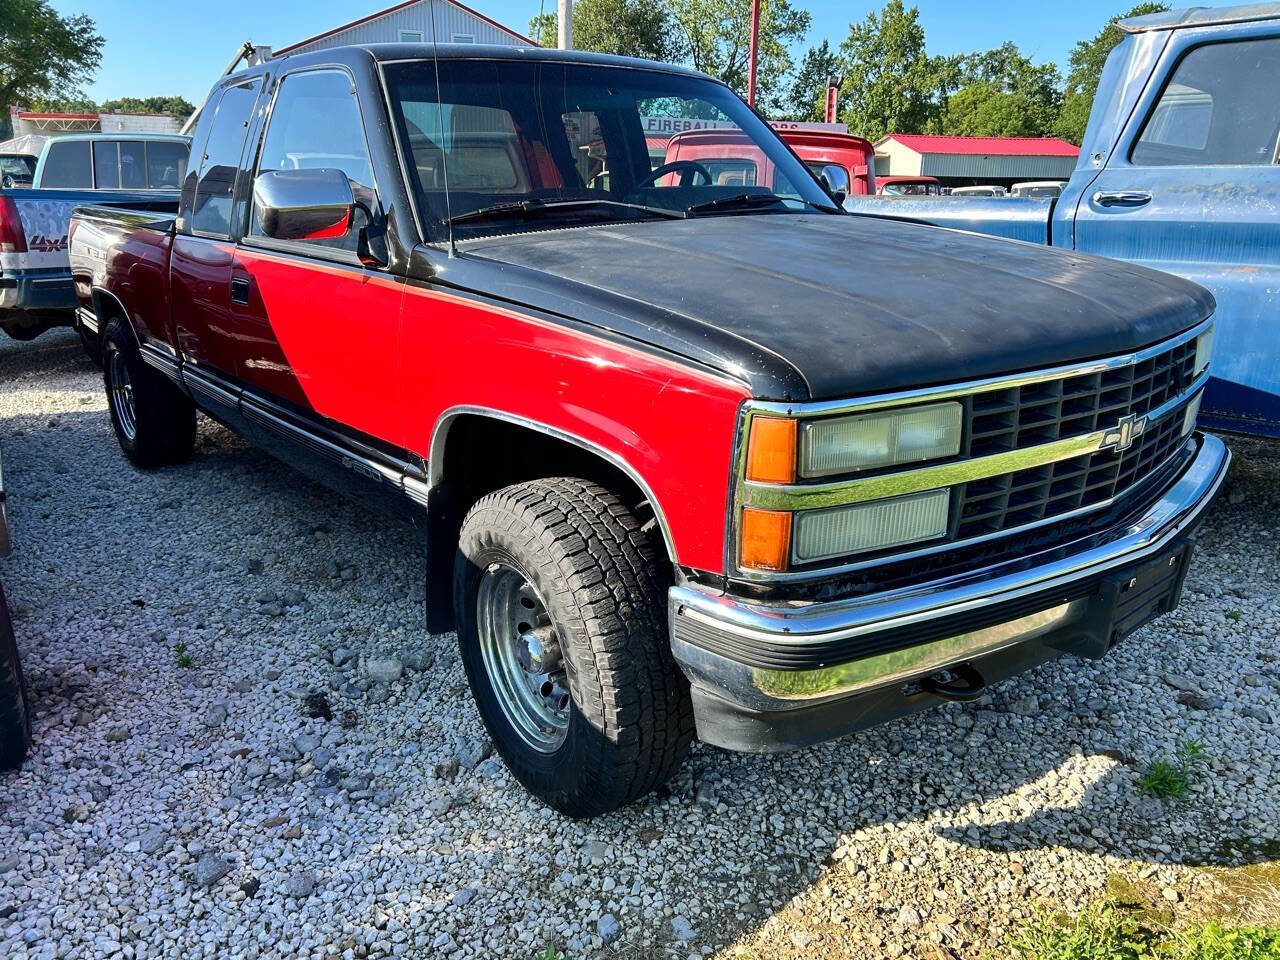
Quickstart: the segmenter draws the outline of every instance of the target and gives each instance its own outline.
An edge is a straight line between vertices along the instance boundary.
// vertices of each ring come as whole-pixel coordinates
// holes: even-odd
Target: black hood
[[[791,400],[836,398],[986,377],[1124,353],[1167,338],[1202,321],[1215,307],[1209,292],[1193,283],[1126,263],[946,229],[857,216],[767,214],[634,223],[509,235],[468,242],[460,248],[473,267],[501,264],[503,295],[640,339],[745,379],[756,396]],[[462,280],[473,269],[463,268],[452,279]]]

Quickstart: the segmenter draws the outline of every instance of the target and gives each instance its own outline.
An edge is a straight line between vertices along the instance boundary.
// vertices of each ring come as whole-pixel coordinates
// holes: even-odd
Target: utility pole
[[[756,84],[758,49],[758,37],[760,13],[760,0],[752,0],[751,13],[748,73],[747,103],[754,108],[756,100]]]
[[[558,48],[564,50],[573,50],[572,29],[572,0],[558,0]]]

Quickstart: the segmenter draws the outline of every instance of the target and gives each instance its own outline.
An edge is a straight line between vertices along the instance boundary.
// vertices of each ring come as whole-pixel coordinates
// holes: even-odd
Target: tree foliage
[[[693,67],[716,77],[743,95],[747,92],[751,0],[681,0],[674,14],[683,50]],[[794,66],[789,48],[805,38],[811,23],[809,11],[791,6],[789,0],[760,0],[757,70],[757,107],[764,113],[777,115],[783,108],[786,94],[785,81]]]
[[[1061,105],[1061,75],[1054,64],[1036,65],[1010,41],[994,49],[957,58],[949,71],[959,88],[954,94],[945,94],[941,128],[948,134],[978,136],[1047,136],[1055,130]]]
[[[821,44],[806,51],[800,62],[783,105],[783,113],[787,119],[806,121],[821,121],[825,119],[826,90],[829,78],[839,77],[842,69],[840,58],[836,52],[830,49],[829,43],[824,39]]]
[[[29,105],[43,98],[76,95],[80,86],[100,64],[103,39],[97,32],[93,20],[86,15],[60,16],[46,0],[3,0],[0,4],[0,123],[7,125],[11,107]]]
[[[679,36],[670,9],[663,0],[576,0],[573,11],[573,45],[577,49],[664,61],[679,60],[681,55]],[[543,12],[532,18],[529,25],[531,38],[544,46],[554,47],[557,43],[558,18],[556,12]]]
[[[918,7],[905,8],[901,0],[890,0],[879,13],[872,12],[859,24],[851,24],[849,34],[840,47],[843,75],[840,116],[852,131],[873,140],[888,132],[919,133],[936,129],[942,110],[952,63],[945,58],[929,56],[926,52],[924,31],[918,19]]]
[[[182,119],[189,117],[195,110],[195,106],[181,96],[152,96],[143,98],[133,97],[118,98],[102,102],[101,111],[108,112],[157,114],[169,114]]]
[[[1123,38],[1123,33],[1115,24],[1115,20],[1169,10],[1168,3],[1143,2],[1108,22],[1093,38],[1077,42],[1069,57],[1069,66],[1056,134],[1078,145],[1083,139],[1088,118],[1106,59],[1112,50]]]

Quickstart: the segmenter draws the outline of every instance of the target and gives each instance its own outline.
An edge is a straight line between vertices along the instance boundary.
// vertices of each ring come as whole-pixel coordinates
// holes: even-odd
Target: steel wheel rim
[[[122,354],[117,350],[113,350],[110,356],[108,370],[111,385],[110,392],[110,400],[122,432],[128,440],[132,441],[136,437],[137,421],[131,381]]]
[[[520,571],[505,563],[491,563],[482,574],[477,594],[477,624],[482,659],[497,701],[511,727],[527,745],[539,753],[552,753],[562,745],[567,734],[571,702],[554,626],[540,596]]]

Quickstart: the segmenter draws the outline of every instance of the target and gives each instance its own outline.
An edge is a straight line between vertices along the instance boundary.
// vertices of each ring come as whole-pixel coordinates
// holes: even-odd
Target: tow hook
[[[945,700],[960,702],[970,702],[979,699],[985,690],[986,682],[978,670],[968,663],[962,663],[930,675],[918,681],[920,688],[924,691]]]

